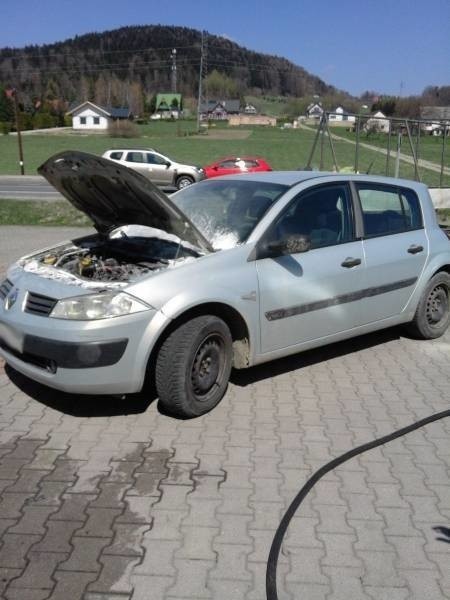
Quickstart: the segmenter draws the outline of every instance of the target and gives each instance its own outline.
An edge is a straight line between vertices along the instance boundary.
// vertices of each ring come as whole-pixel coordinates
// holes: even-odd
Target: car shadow
[[[72,394],[59,391],[39,383],[18,372],[9,365],[5,365],[5,371],[13,384],[21,391],[37,401],[53,409],[72,416],[81,417],[106,417],[144,413],[157,398],[157,394],[153,384],[148,384],[141,393],[122,396],[106,395],[90,395]],[[253,367],[249,369],[239,370],[234,369],[231,374],[230,382],[238,386],[245,387],[256,382],[339,357],[347,355],[391,341],[398,340],[400,336],[400,328],[390,328],[341,342],[334,343],[320,348],[302,352]],[[157,409],[163,415],[172,416],[158,404]]]
[[[15,370],[10,365],[5,365],[5,371],[13,384],[21,391],[42,404],[65,414],[77,417],[106,417],[144,413],[157,396],[155,390],[150,386],[138,394],[128,394],[124,396],[104,395],[90,395],[72,394],[59,391],[34,381]]]
[[[320,363],[335,358],[343,356],[400,339],[402,330],[398,327],[393,327],[346,340],[341,342],[337,342],[329,345],[295,354],[256,366],[249,369],[239,370],[234,369],[231,374],[230,381],[237,386],[245,387],[259,381],[283,374],[302,368]]]

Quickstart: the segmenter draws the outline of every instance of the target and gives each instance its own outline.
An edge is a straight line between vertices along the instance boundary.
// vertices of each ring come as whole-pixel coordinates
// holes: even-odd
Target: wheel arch
[[[188,179],[193,183],[195,182],[195,177],[192,175],[188,173],[183,173],[177,172],[175,179],[176,184],[178,184],[179,180],[183,178],[187,178]]]
[[[204,315],[213,315],[223,320],[229,328],[233,342],[233,366],[240,369],[248,367],[250,360],[250,330],[246,321],[240,312],[236,309],[228,304],[219,302],[206,302],[187,309],[178,315],[168,323],[160,332],[157,340],[150,353],[147,364],[146,380],[153,379],[156,360],[159,350],[167,337],[177,328],[193,318]]]
[[[450,264],[445,264],[441,266],[433,272],[430,278],[440,272],[445,272],[450,275]]]

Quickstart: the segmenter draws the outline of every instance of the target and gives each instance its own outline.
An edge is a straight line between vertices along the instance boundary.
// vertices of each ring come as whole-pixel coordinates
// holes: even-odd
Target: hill
[[[69,102],[90,99],[102,104],[120,105],[130,104],[134,113],[139,114],[145,108],[143,104],[156,92],[170,90],[172,66],[171,50],[177,48],[177,89],[186,97],[195,97],[197,93],[201,49],[201,32],[190,28],[150,25],[146,26],[131,26],[105,32],[82,35],[60,42],[41,46],[35,45],[17,49],[7,48],[0,49],[0,85],[18,87],[23,103],[32,104],[38,99]],[[206,62],[211,86],[210,95],[216,93],[260,96],[264,95],[301,97],[314,94],[327,95],[338,91],[322,80],[284,58],[252,51],[226,38],[208,34],[205,38],[207,43]]]

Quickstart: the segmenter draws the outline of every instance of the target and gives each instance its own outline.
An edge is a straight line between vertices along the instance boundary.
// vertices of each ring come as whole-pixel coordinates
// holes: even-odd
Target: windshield
[[[233,247],[245,241],[268,209],[279,196],[289,187],[281,184],[257,181],[245,181],[231,178],[220,180],[209,180],[185,188],[171,197],[172,201],[180,208],[215,249],[219,250]]]

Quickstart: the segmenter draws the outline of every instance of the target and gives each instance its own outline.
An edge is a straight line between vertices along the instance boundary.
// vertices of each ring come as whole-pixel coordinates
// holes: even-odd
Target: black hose
[[[313,474],[305,484],[291,503],[284,515],[275,533],[270,550],[268,560],[266,574],[266,594],[267,600],[278,600],[276,578],[278,558],[283,540],[288,527],[291,520],[302,502],[314,485],[327,473],[343,463],[356,456],[367,451],[392,441],[426,425],[433,422],[446,417],[450,417],[450,410],[446,410],[420,420],[396,431],[355,448],[330,461]]]

